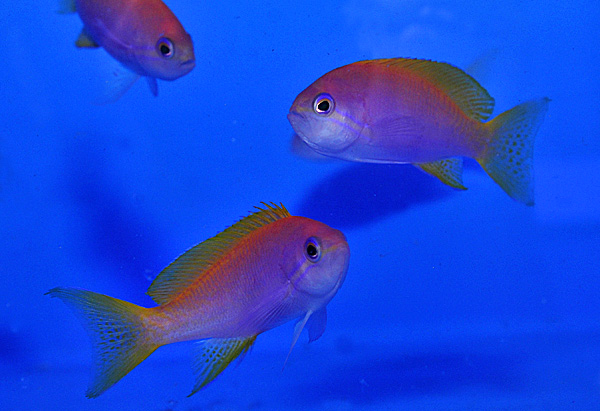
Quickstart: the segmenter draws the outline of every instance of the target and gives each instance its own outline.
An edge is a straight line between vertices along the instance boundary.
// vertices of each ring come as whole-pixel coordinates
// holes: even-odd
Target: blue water
[[[3,41],[0,124],[0,291],[0,408],[4,410],[59,410],[402,409],[600,409],[600,156],[599,7],[595,1],[426,2],[377,0],[278,2],[216,2],[173,0],[167,2],[194,39],[198,65],[190,74],[174,82],[159,81],[159,98],[154,98],[142,80],[113,105],[92,105],[94,91],[111,59],[101,50],[77,50],[73,44],[82,26],[77,16],[56,14],[57,4],[25,0],[5,5],[0,20],[0,37]],[[304,334],[282,372],[294,326],[290,323],[259,336],[251,353],[237,367],[231,366],[212,384],[192,398],[191,342],[162,347],[105,394],[91,401],[84,396],[91,367],[90,345],[81,324],[63,304],[42,294],[54,286],[80,286],[149,307],[153,302],[144,293],[155,275],[182,252],[233,223],[262,201],[282,202],[292,213],[320,220],[345,232],[353,254],[345,283],[328,307],[328,328],[319,340],[309,345]],[[469,191],[456,192],[410,166],[368,165],[304,159],[291,151],[292,130],[285,116],[295,96],[319,76],[341,65],[364,59],[401,56],[434,59],[469,68],[496,100],[495,115],[523,101],[548,96],[553,101],[535,142],[536,205],[530,208],[512,201],[476,164],[468,163],[464,178]]]

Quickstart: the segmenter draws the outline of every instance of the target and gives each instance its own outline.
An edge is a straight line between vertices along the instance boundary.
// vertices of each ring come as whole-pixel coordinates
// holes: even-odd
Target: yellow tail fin
[[[47,292],[51,297],[57,297],[70,307],[81,320],[92,340],[95,366],[94,376],[86,393],[89,398],[97,397],[117,382],[152,353],[159,346],[149,341],[142,322],[142,317],[147,309],[130,303],[90,291],[70,288],[55,288]]]
[[[533,153],[534,139],[547,110],[549,98],[542,99],[525,102],[499,115],[487,124],[491,136],[489,144],[477,159],[479,163],[490,176],[509,196],[518,201],[527,205],[534,205],[533,182]]]

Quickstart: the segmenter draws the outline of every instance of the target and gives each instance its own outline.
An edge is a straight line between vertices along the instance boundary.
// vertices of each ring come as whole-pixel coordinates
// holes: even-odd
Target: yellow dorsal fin
[[[428,60],[400,58],[386,59],[373,60],[373,63],[391,66],[412,72],[419,75],[434,84],[442,90],[456,103],[467,116],[478,121],[486,121],[490,116],[494,107],[494,100],[482,86],[473,78],[462,70],[447,63],[442,63]]]
[[[155,302],[161,305],[167,303],[205,273],[210,266],[236,244],[238,240],[255,230],[283,218],[290,217],[289,213],[282,204],[278,205],[271,203],[262,203],[266,208],[255,207],[257,211],[244,218],[215,236],[195,246],[180,256],[160,273],[150,286],[147,293]]]

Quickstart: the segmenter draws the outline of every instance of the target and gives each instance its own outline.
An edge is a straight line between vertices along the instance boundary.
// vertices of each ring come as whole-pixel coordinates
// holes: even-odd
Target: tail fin
[[[152,353],[159,346],[149,341],[142,320],[146,309],[136,305],[100,294],[85,290],[69,288],[55,288],[47,292],[51,297],[57,297],[70,307],[81,320],[92,340],[95,366],[94,376],[85,395],[90,398],[97,397],[117,382]]]
[[[488,145],[477,159],[479,163],[490,176],[507,194],[515,200],[530,206],[534,204],[533,185],[533,154],[534,138],[542,122],[547,110],[549,98],[542,99],[525,102],[499,115],[487,124],[491,137]]]

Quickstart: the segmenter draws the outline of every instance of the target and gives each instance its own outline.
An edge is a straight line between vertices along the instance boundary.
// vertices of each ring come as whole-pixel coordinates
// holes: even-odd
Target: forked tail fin
[[[493,180],[511,197],[515,200],[530,206],[534,204],[533,173],[533,153],[534,139],[547,111],[549,98],[542,99],[525,102],[501,114],[488,123],[491,138],[489,143],[477,159],[479,163]]]
[[[130,303],[90,291],[71,288],[55,288],[47,292],[51,297],[57,297],[70,307],[81,320],[92,341],[94,357],[94,376],[86,393],[89,398],[97,397],[117,382],[152,353],[159,346],[151,342],[143,325],[143,318],[147,309]]]

